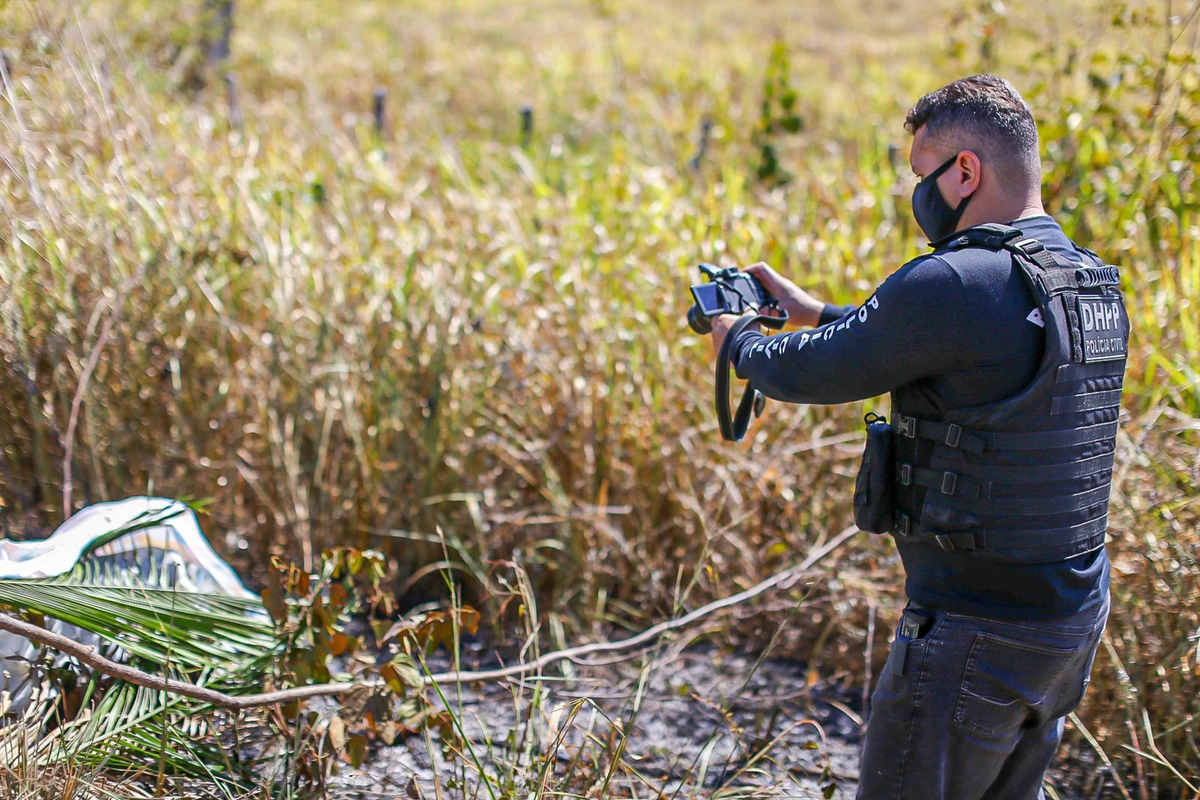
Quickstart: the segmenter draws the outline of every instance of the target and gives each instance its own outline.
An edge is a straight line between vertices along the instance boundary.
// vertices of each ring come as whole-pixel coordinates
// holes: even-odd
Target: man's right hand
[[[778,300],[781,309],[787,312],[791,324],[806,327],[815,327],[818,323],[825,304],[812,296],[792,281],[780,275],[769,265],[764,262],[759,262],[744,268],[744,272],[749,273],[759,280],[767,291]]]

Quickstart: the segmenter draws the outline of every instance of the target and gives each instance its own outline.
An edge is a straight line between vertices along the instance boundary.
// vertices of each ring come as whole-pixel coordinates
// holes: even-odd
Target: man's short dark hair
[[[1008,81],[992,75],[976,75],[958,80],[922,97],[908,113],[904,128],[914,135],[923,127],[932,143],[947,151],[971,149],[992,166],[1003,179],[1012,183],[1014,189],[1040,186],[1041,170],[1037,130],[1030,107]]]

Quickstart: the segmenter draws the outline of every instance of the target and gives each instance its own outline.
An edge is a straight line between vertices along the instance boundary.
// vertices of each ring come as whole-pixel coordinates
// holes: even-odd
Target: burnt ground
[[[860,737],[853,697],[831,685],[809,685],[802,664],[768,659],[756,668],[753,656],[700,649],[601,666],[570,666],[568,675],[551,666],[548,681],[470,686],[445,692],[477,757],[494,774],[497,797],[509,788],[513,796],[526,797],[537,784],[547,762],[544,754],[553,752],[556,776],[549,786],[591,796],[683,797],[710,796],[724,789],[728,797],[854,797]],[[431,752],[424,738],[416,735],[376,751],[360,770],[347,770],[335,778],[329,796],[342,799],[407,797],[414,778],[421,797],[437,797],[435,779],[446,797],[490,797],[477,779],[470,752],[447,759],[435,742]],[[604,792],[601,782],[619,748],[624,768],[618,767]]]
[[[680,653],[662,653],[635,661],[593,666],[552,667],[543,681],[450,688],[445,695],[470,746],[448,756],[433,735],[404,737],[391,747],[378,747],[360,769],[345,769],[333,779],[328,797],[340,799],[533,797],[542,785],[550,796],[625,797],[854,798],[859,757],[861,698],[857,692],[822,681],[812,682],[801,663],[769,658],[757,665],[754,656],[698,647]],[[1061,757],[1067,768],[1052,772],[1050,782],[1059,798],[1095,800],[1109,795],[1102,776],[1098,781],[1087,751]],[[490,778],[492,792],[482,785],[476,764],[481,764]],[[621,762],[604,785],[619,750]]]

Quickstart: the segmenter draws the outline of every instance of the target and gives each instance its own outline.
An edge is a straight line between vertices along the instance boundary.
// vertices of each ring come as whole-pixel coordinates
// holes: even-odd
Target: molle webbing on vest
[[[1053,448],[1087,444],[1115,437],[1118,426],[1116,422],[1096,424],[1068,430],[1022,433],[966,431],[960,426],[932,422],[902,415],[896,415],[897,427],[899,434],[904,436],[903,429],[909,425],[915,426],[916,438],[922,438],[954,448],[952,430],[958,430],[958,447],[969,454],[978,455],[987,450],[1021,450]]]
[[[920,526],[910,522],[908,515],[902,513],[894,535],[909,538],[927,540],[947,551],[972,551],[985,557],[997,553],[1003,553],[1003,560],[1016,562],[1041,563],[1064,560],[1103,547],[1107,526],[1107,512],[1101,516],[1078,525],[1054,529],[1023,531],[991,531],[980,528],[967,532],[941,532],[937,529],[923,530]]]
[[[941,244],[943,248],[979,247],[1010,252],[1042,312],[1046,333],[1044,358],[1031,384],[1011,397],[983,407],[949,410],[934,418],[918,418],[895,408],[897,536],[925,541],[947,550],[969,550],[981,557],[1024,563],[1060,561],[1101,547],[1104,542],[1129,325],[1116,285],[1120,282],[1118,269],[1099,264],[1068,262],[1009,226],[988,225],[964,231]]]
[[[986,497],[972,502],[971,509],[981,513],[992,515],[1015,516],[1045,516],[1062,513],[1081,511],[1099,503],[1107,503],[1112,483],[1107,481],[1097,487],[1071,495],[1056,495],[1048,497]]]
[[[1119,406],[1122,392],[1119,388],[1115,390],[1083,393],[1072,396],[1055,397],[1052,401],[1050,413],[1055,415],[1073,412],[1097,410]]]

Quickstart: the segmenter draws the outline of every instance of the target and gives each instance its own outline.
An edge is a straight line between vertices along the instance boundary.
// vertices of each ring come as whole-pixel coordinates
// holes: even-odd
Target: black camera
[[[708,282],[689,287],[696,302],[687,312],[687,321],[692,330],[701,335],[711,333],[711,317],[723,314],[742,314],[748,310],[758,311],[765,307],[775,307],[777,302],[754,276],[740,271],[735,267],[720,268],[710,264],[700,264],[699,269],[708,278]]]
[[[764,394],[748,384],[734,416],[731,410],[729,393],[732,347],[741,332],[754,325],[777,330],[783,328],[788,319],[787,313],[779,307],[778,300],[770,295],[758,279],[733,267],[722,269],[710,264],[700,264],[699,268],[709,281],[690,287],[696,302],[687,312],[687,321],[692,330],[701,335],[712,332],[711,318],[723,314],[734,314],[739,316],[729,330],[717,354],[715,391],[715,404],[721,437],[728,441],[740,441],[747,431],[752,415],[761,416],[765,402]],[[763,314],[766,309],[772,310],[772,314]]]

